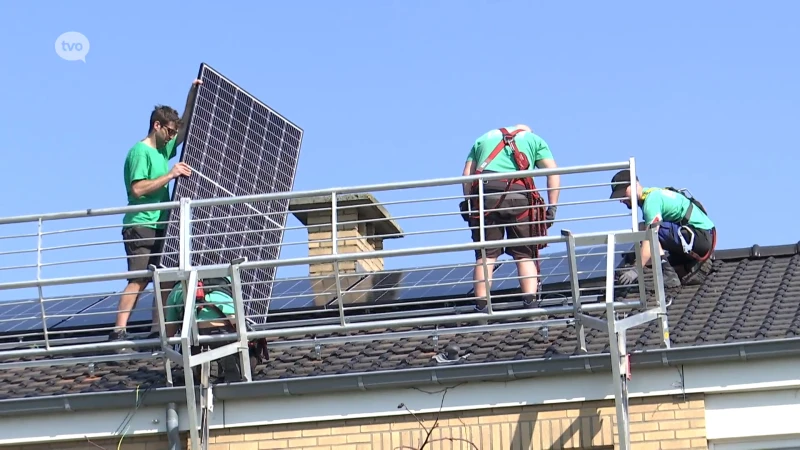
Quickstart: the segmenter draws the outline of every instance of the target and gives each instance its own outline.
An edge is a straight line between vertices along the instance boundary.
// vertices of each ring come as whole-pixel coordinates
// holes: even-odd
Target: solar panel
[[[17,304],[0,308],[0,334],[42,333],[43,324],[40,304],[38,300],[30,303]],[[74,298],[48,301],[44,302],[47,327],[48,331],[54,329],[61,323],[68,319],[71,315],[76,314],[103,299],[99,297]]]
[[[376,304],[381,304],[418,299],[445,298],[455,298],[467,295],[473,288],[472,280],[473,266],[464,267],[423,269],[375,274],[370,275],[361,282],[356,284],[350,291],[362,291],[360,292],[348,292],[343,295],[344,303],[349,304],[363,303]]]
[[[184,198],[201,199],[292,191],[304,131],[206,64],[201,64],[198,77],[204,83],[200,86],[180,159],[193,169],[193,175],[176,180],[172,201]],[[246,257],[250,260],[273,260],[278,258],[288,211],[288,199],[239,205],[193,208],[192,243],[192,265],[224,264],[239,257]],[[256,322],[264,322],[275,269],[269,268],[242,272],[243,294],[247,304],[247,316],[259,316]],[[161,263],[164,267],[178,266],[179,211],[171,211],[164,252]]]
[[[576,264],[579,280],[583,280],[604,277],[606,269],[606,246],[602,245],[581,247],[576,249]],[[540,264],[540,275],[543,285],[568,282],[570,278],[569,264],[566,258],[566,252],[555,252],[542,255],[543,259]],[[495,271],[494,278],[498,280],[493,282],[492,291],[519,288],[519,280],[512,277],[517,277],[516,265],[512,260],[504,263]],[[616,245],[614,266],[618,266],[622,261],[623,253],[633,250],[633,244],[627,243]],[[498,278],[513,278],[502,280]]]
[[[273,287],[269,311],[282,311],[304,309],[319,307],[329,307],[337,298],[337,292],[334,278],[330,277],[322,279],[305,279],[276,281]],[[342,291],[346,291],[365,278],[366,274],[358,273],[354,274],[341,274],[340,283]]]
[[[115,295],[104,297],[68,318],[55,325],[52,329],[60,331],[68,329],[77,329],[111,327],[115,325],[116,318],[120,297],[119,293]],[[153,307],[153,293],[143,293],[129,316],[129,329],[133,328],[132,324],[143,323],[150,323],[157,319],[157,316],[153,316],[151,312]],[[166,294],[162,299],[166,303]]]

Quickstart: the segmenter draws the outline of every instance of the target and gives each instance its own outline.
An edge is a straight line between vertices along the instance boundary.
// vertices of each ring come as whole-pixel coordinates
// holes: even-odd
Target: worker
[[[481,241],[481,230],[486,241],[496,241],[506,238],[513,239],[547,235],[547,230],[552,224],[556,215],[560,184],[560,175],[547,175],[547,206],[537,191],[532,177],[496,179],[484,181],[484,229],[480,230],[479,221],[478,182],[463,184],[463,194],[467,199],[461,202],[462,217],[469,223],[474,243]],[[557,168],[556,163],[545,140],[533,133],[528,126],[521,124],[511,127],[491,130],[479,137],[474,143],[467,157],[463,172],[464,176],[486,173],[512,172],[536,168]],[[492,272],[497,259],[504,252],[516,260],[524,307],[537,307],[538,277],[538,251],[544,246],[534,245],[520,245],[503,248],[485,248],[485,263],[488,270],[485,275],[482,250],[475,250],[476,264],[473,277],[477,312],[487,312],[487,283],[491,286]]]
[[[201,80],[195,80],[190,89],[182,118],[178,118],[178,112],[168,106],[156,106],[150,116],[148,135],[129,150],[124,165],[124,181],[128,205],[152,204],[170,201],[168,183],[179,177],[191,175],[191,170],[187,164],[180,162],[169,170],[169,161],[177,155],[177,148],[185,139],[187,126]],[[127,271],[145,271],[149,265],[158,266],[162,254],[169,209],[126,213],[123,218],[122,236],[127,259]],[[150,278],[130,278],[120,297],[115,327],[109,334],[109,341],[130,339],[127,333],[127,324],[131,313],[144,290],[150,282]],[[156,331],[155,320],[151,320],[151,338]],[[160,288],[167,293],[173,283],[164,284]],[[130,351],[124,348],[121,353]]]
[[[234,301],[232,294],[230,277],[214,278],[199,280],[195,298],[195,317],[200,335],[206,335],[232,333],[236,333],[235,310]],[[179,332],[184,315],[185,305],[183,282],[176,284],[168,296],[165,307],[165,325],[167,337],[173,337]],[[220,359],[221,375],[225,382],[235,382],[241,380],[241,369],[238,352]],[[210,350],[227,344],[227,342],[217,343],[207,345]],[[191,350],[193,354],[199,353],[200,349],[196,347]]]
[[[709,259],[716,245],[716,230],[715,225],[707,214],[704,207],[695,199],[674,188],[643,188],[636,176],[635,197],[643,215],[642,229],[657,221],[658,250],[661,257],[665,288],[674,288],[686,283],[705,264],[710,264]],[[629,170],[621,170],[612,179],[612,190],[611,199],[618,199],[630,209],[632,208],[631,181]],[[637,280],[636,267],[631,267],[619,276],[619,281],[623,284],[631,284]],[[650,246],[643,242],[641,255],[643,267],[647,270],[652,270]]]

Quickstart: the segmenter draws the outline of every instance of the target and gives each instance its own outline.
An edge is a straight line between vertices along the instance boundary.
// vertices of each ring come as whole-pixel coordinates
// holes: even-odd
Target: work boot
[[[664,290],[668,302],[671,297],[675,297],[680,292],[681,286],[681,280],[672,265],[668,262],[666,258],[662,257],[661,261]],[[649,265],[644,267],[643,273],[645,282],[645,288],[649,296],[650,295],[654,295],[655,291],[653,272],[653,267]]]
[[[218,362],[219,368],[222,372],[222,380],[226,383],[230,383],[242,381],[242,376],[239,357],[239,353],[237,353],[221,358]]]
[[[681,281],[683,285],[690,286],[701,285],[712,271],[713,267],[713,262],[709,259],[700,263],[695,263],[687,267],[686,274],[682,277]]]

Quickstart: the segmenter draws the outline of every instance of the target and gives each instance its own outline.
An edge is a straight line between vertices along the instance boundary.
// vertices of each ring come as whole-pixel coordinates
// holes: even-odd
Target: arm
[[[202,80],[195,80],[192,84],[188,93],[183,116],[180,120],[180,125],[175,140],[175,147],[183,143],[185,138],[187,129],[193,110],[199,85],[202,84]]]
[[[176,177],[171,170],[170,172],[162,176],[152,180],[142,179],[132,182],[131,189],[132,194],[137,198],[147,195],[163,187]]]
[[[654,222],[660,222],[662,219],[662,211],[663,203],[657,192],[648,196],[642,207],[643,217],[643,231],[647,229],[648,226]],[[649,242],[643,241],[641,244],[642,266],[646,266],[651,260],[652,254]],[[659,226],[657,224],[654,230],[656,236],[658,236]],[[658,247],[660,250],[660,242]]]
[[[473,174],[474,170],[474,163],[471,158],[466,161],[462,174],[464,176],[469,176]],[[471,189],[471,182],[467,182],[462,185],[463,187],[463,193],[465,197],[470,195]]]
[[[560,192],[560,174],[547,175],[548,199],[548,205],[557,205],[558,203]],[[536,162],[536,168],[556,168],[557,166],[555,160],[551,158],[546,159],[541,159]]]
[[[468,154],[467,159],[461,176],[469,176],[475,174],[476,162],[476,144],[473,144]],[[463,184],[463,194],[465,197],[470,195],[472,184],[471,182],[467,182]]]
[[[554,159],[551,151],[548,145],[541,137],[531,134],[525,134],[533,151],[535,164],[536,167],[541,169],[546,168],[558,168]],[[560,175],[547,175],[547,187],[548,205],[557,206],[560,194]]]

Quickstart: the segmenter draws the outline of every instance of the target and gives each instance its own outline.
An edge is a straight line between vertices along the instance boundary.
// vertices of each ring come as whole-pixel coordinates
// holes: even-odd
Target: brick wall
[[[504,408],[443,414],[425,450],[474,449],[465,440],[471,441],[480,450],[599,449],[614,449],[618,443],[614,402],[587,402],[574,404]],[[311,450],[392,450],[404,447],[418,449],[426,434],[418,422],[408,415],[402,417],[361,419],[311,424],[282,425],[212,430],[209,450],[252,450],[275,449]],[[665,397],[645,399],[631,399],[630,408],[632,450],[689,449],[707,449],[703,396],[688,396],[685,398]],[[149,450],[165,448],[166,437],[126,438],[122,448],[126,450]],[[49,446],[21,446],[20,450],[64,449],[70,450],[99,448],[84,441],[71,444],[62,443]],[[429,430],[435,419],[435,413],[418,416]],[[116,449],[116,441],[97,442],[105,449]]]
[[[338,250],[339,254],[369,252],[383,249],[383,240],[378,238],[369,238],[372,234],[371,226],[362,222],[356,223],[359,219],[356,210],[346,210],[338,214],[337,220],[341,223],[337,226]],[[329,215],[309,214],[308,221],[309,256],[331,255],[333,250],[332,237],[332,228]],[[363,258],[358,261],[366,271],[379,271],[384,269],[383,260],[379,258]],[[311,276],[326,275],[333,273],[333,264],[329,263],[309,264],[309,272]],[[339,264],[340,273],[351,273],[356,272],[356,261],[344,261]]]

